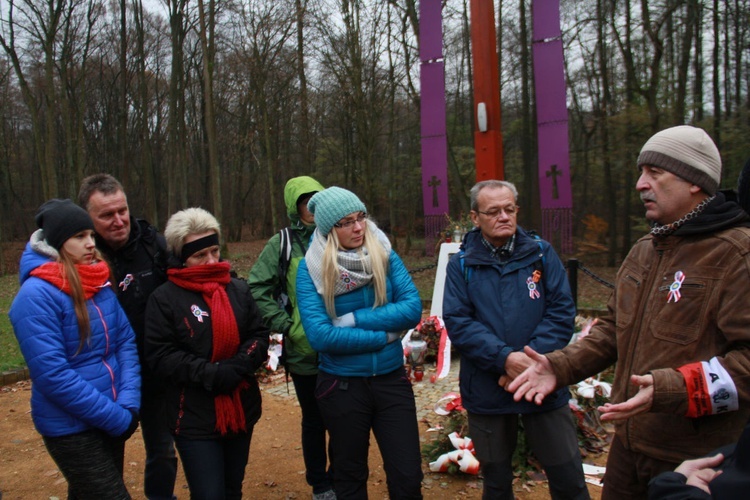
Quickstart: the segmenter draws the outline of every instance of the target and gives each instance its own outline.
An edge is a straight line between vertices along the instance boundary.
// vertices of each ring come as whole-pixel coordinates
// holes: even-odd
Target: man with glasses
[[[517,402],[502,386],[525,370],[532,362],[522,350],[527,344],[542,354],[561,348],[569,342],[574,328],[575,307],[563,264],[549,243],[534,236],[517,225],[517,191],[512,182],[489,180],[477,183],[471,190],[471,217],[475,228],[465,236],[461,252],[453,256],[448,264],[443,306],[443,315],[448,334],[461,359],[460,384],[462,403],[468,412],[469,430],[484,476],[483,499],[513,499],[513,455],[516,445],[520,416],[528,443],[547,474],[552,498],[589,499],[584,478],[575,425],[568,405],[569,393],[565,387],[552,394],[540,406],[526,401]]]

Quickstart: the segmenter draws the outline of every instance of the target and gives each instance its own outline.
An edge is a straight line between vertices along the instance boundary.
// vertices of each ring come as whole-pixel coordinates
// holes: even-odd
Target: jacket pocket
[[[323,400],[333,395],[339,387],[339,380],[334,376],[320,371],[316,382],[315,397],[318,400]]]
[[[685,278],[678,290],[672,290],[672,285],[675,280],[674,274],[669,274],[663,277],[661,284],[654,295],[651,329],[655,338],[681,345],[687,345],[696,341],[703,331],[709,315],[713,295],[716,288],[717,276],[724,274],[718,269],[691,269],[685,271]]]
[[[639,272],[632,268],[624,268],[621,272],[618,281],[618,285],[615,292],[616,294],[616,326],[619,328],[625,328],[630,325],[636,313],[636,309],[643,284],[643,275]]]

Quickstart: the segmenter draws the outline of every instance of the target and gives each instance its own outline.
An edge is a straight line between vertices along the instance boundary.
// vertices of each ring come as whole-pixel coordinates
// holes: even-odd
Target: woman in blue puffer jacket
[[[411,384],[405,373],[399,332],[414,327],[421,318],[421,303],[418,292],[401,260],[393,250],[387,238],[368,217],[365,206],[353,192],[337,187],[332,187],[316,193],[308,203],[308,209],[314,214],[317,226],[307,253],[298,270],[297,283],[297,298],[304,328],[312,348],[319,353],[319,371],[316,390],[316,397],[330,436],[335,491],[338,499],[367,498],[368,456],[370,432],[374,433],[382,455],[390,499],[421,499],[421,461],[415,402]]]
[[[21,258],[20,289],[11,306],[9,316],[32,379],[31,411],[34,425],[43,438],[46,448],[68,482],[68,498],[85,499],[130,499],[122,477],[125,442],[137,428],[140,403],[140,371],[134,334],[109,282],[110,270],[95,247],[93,224],[87,212],[69,200],[53,199],[42,205],[36,215],[38,230],[32,235]]]

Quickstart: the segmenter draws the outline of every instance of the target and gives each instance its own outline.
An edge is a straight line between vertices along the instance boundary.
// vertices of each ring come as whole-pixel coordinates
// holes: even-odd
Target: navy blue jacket
[[[449,336],[461,359],[460,384],[463,406],[470,412],[480,414],[530,413],[555,409],[566,404],[570,396],[567,388],[563,388],[546,397],[541,406],[526,401],[514,402],[511,394],[498,385],[498,380],[505,372],[505,361],[510,353],[521,351],[526,344],[542,354],[564,347],[570,340],[574,330],[575,307],[563,264],[549,243],[535,238],[519,227],[516,233],[516,241],[513,253],[507,262],[503,264],[493,257],[483,243],[480,231],[476,229],[467,234],[462,245],[464,251],[463,260],[460,253],[453,256],[448,263],[443,306],[443,318]],[[536,288],[539,298],[531,298],[527,281],[537,268],[542,270],[542,277]]]

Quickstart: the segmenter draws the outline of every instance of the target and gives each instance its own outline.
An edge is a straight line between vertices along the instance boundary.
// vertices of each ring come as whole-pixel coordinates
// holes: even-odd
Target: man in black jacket
[[[144,220],[134,218],[130,214],[126,195],[120,182],[111,175],[100,173],[88,177],[83,180],[79,193],[79,202],[88,212],[94,222],[97,246],[110,264],[114,278],[119,301],[129,319],[136,336],[142,376],[141,429],[146,451],[146,460],[144,478],[144,494],[151,500],[172,499],[177,467],[177,460],[172,437],[164,420],[162,387],[160,381],[153,376],[144,360],[143,354],[144,318],[147,300],[152,292],[166,280],[167,256],[165,240],[155,227]]]

